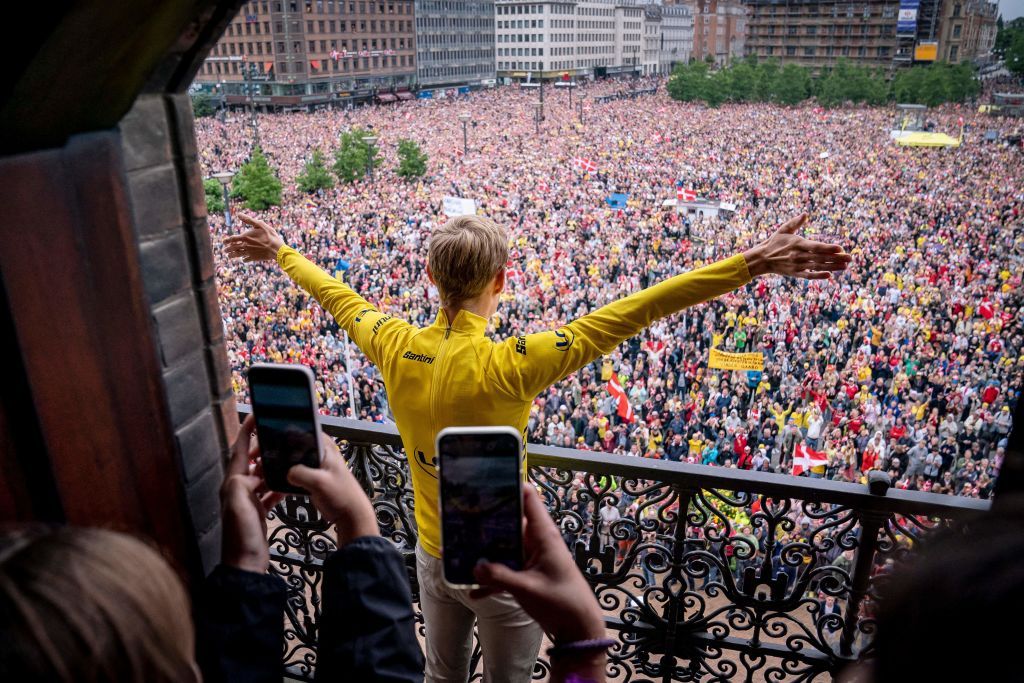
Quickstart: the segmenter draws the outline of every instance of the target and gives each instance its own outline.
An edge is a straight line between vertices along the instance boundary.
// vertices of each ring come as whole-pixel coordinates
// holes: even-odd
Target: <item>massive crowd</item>
[[[530,441],[729,467],[790,471],[793,449],[802,443],[826,454],[828,462],[808,475],[857,482],[871,469],[886,470],[900,487],[988,498],[1001,464],[1024,366],[1021,297],[1024,156],[1018,148],[983,141],[986,129],[1012,133],[1013,121],[985,117],[964,106],[929,111],[939,130],[957,134],[959,116],[965,119],[964,145],[957,149],[900,148],[888,138],[895,112],[885,108],[818,109],[814,106],[728,105],[716,110],[670,101],[660,81],[610,82],[580,88],[570,109],[567,92],[547,89],[539,134],[535,120],[538,91],[499,88],[449,100],[422,100],[381,107],[259,116],[259,138],[285,186],[283,205],[259,214],[280,229],[286,241],[390,313],[422,326],[432,323],[439,302],[424,272],[430,227],[444,221],[443,196],[472,198],[479,212],[509,227],[513,239],[508,288],[492,327],[497,339],[553,327],[654,282],[741,251],[793,215],[809,213],[807,235],[839,242],[856,257],[849,272],[829,281],[765,280],[661,322],[536,398],[529,426]],[[246,396],[245,369],[251,361],[300,362],[314,367],[325,412],[387,421],[389,398],[376,371],[319,307],[274,267],[226,260],[219,239],[231,233],[221,216],[210,216],[235,392]],[[383,160],[371,179],[308,195],[298,192],[293,180],[315,147],[331,156],[340,132],[353,124],[374,130]],[[196,121],[204,175],[241,166],[253,145],[248,114]],[[400,138],[416,139],[429,156],[427,177],[407,183],[393,173]],[[764,352],[763,374],[708,369],[709,348]],[[736,206],[734,213],[684,216],[664,202],[676,198],[677,186]],[[637,416],[626,423],[606,385],[616,373]],[[651,87],[658,93],[598,102],[598,96]],[[614,192],[629,195],[625,207],[612,208],[605,200]],[[462,112],[470,113],[467,155],[463,149]],[[573,159],[588,159],[597,168],[587,173]],[[582,122],[575,102],[586,94]]]

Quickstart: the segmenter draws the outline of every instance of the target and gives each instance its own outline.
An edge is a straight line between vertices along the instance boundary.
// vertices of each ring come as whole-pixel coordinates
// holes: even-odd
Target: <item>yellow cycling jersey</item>
[[[496,342],[485,336],[487,320],[463,309],[450,322],[442,309],[433,325],[421,329],[378,310],[347,285],[323,271],[290,247],[282,246],[277,255],[278,263],[290,278],[312,295],[334,318],[373,363],[380,369],[410,465],[420,543],[429,554],[440,558],[439,491],[434,449],[437,432],[452,426],[510,425],[524,434],[532,401],[545,388],[609,352],[657,319],[738,288],[751,280],[742,254],[673,278],[610,304],[555,329]]]

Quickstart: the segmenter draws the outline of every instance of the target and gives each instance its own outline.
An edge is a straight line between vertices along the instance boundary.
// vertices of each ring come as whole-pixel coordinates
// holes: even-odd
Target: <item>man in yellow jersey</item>
[[[821,280],[846,267],[851,259],[840,247],[808,240],[794,234],[807,221],[804,215],[789,221],[769,239],[741,254],[669,279],[553,329],[496,342],[484,336],[489,319],[496,313],[505,284],[509,240],[506,230],[485,217],[465,216],[451,219],[430,235],[427,275],[436,286],[442,303],[434,325],[421,329],[383,312],[286,245],[275,229],[256,219],[239,216],[252,229],[225,240],[228,255],[250,261],[276,260],[289,277],[313,295],[381,371],[410,465],[419,535],[417,566],[426,633],[426,680],[431,681],[467,681],[473,625],[478,625],[487,682],[529,681],[542,638],[540,628],[506,592],[478,600],[443,583],[439,527],[439,490],[434,451],[435,434],[448,426],[509,425],[525,432],[532,400],[544,389],[612,350],[656,320],[741,287],[757,276],[770,273]],[[579,639],[604,637],[604,633],[580,633]]]

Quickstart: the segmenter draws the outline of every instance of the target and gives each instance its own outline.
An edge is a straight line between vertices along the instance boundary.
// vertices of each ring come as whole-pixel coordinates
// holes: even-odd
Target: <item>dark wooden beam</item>
[[[191,576],[196,577],[197,557],[184,502],[183,487],[141,274],[124,182],[120,135],[109,132],[77,136],[63,149],[0,159],[0,186],[6,187],[4,220],[0,222],[0,268],[7,305],[35,419],[45,449],[37,457],[48,458],[55,491],[68,524],[97,525],[146,535],[156,540]],[[31,471],[21,473],[29,479],[19,483],[30,489],[39,485]]]

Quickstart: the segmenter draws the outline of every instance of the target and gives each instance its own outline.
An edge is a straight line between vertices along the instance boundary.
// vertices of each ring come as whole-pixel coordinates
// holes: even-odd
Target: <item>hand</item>
[[[264,222],[247,215],[241,214],[236,217],[252,228],[240,235],[227,237],[223,240],[228,256],[232,258],[241,258],[245,262],[275,260],[279,249],[284,243],[279,233],[273,228]]]
[[[222,544],[222,564],[255,573],[265,573],[269,566],[266,517],[268,511],[282,499],[284,495],[269,491],[261,476],[256,474],[256,467],[252,462],[258,453],[258,446],[254,445],[250,448],[251,435],[255,425],[255,418],[251,415],[243,422],[232,450],[232,454],[221,489],[223,535]]]
[[[527,613],[531,615],[551,637],[555,644],[606,637],[602,614],[592,590],[575,564],[559,532],[536,491],[530,485],[524,485],[524,499],[525,523],[524,538],[527,561],[523,570],[517,572],[499,563],[482,563],[475,568],[475,577],[482,587],[471,592],[471,598],[478,599],[500,591],[510,592]]]
[[[794,234],[806,223],[807,215],[802,214],[785,223],[769,238],[743,254],[752,278],[761,275],[771,273],[808,279],[830,279],[831,272],[846,270],[853,257],[844,252],[841,246],[806,239]]]
[[[368,536],[379,536],[379,531],[373,507],[363,490],[350,471],[333,439],[324,434],[323,440],[325,451],[323,460],[319,468],[311,468],[304,465],[294,465],[288,472],[287,480],[292,484],[308,490],[314,504],[326,520],[336,525],[339,548],[357,538]]]

